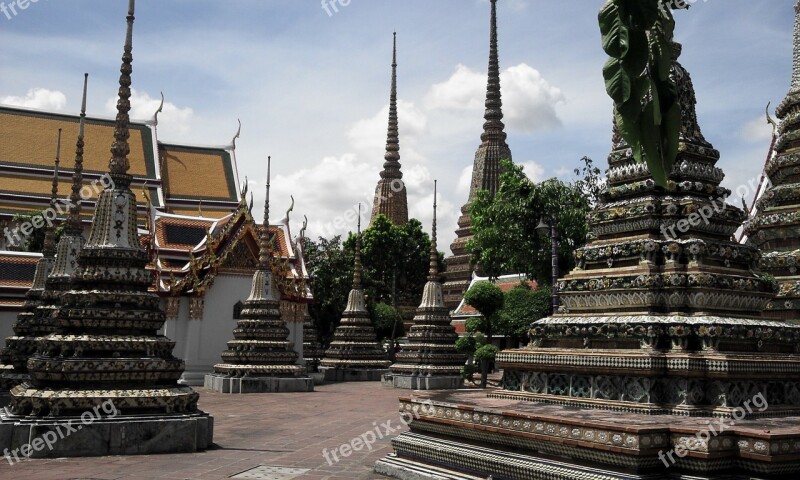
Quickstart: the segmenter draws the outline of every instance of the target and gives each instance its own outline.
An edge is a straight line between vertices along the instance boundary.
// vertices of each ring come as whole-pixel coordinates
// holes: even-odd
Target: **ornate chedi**
[[[501,160],[512,160],[511,151],[506,142],[507,135],[504,131],[499,66],[496,6],[497,0],[491,0],[490,45],[490,56],[489,60],[484,130],[481,136],[481,143],[475,155],[469,197],[467,202],[461,209],[461,215],[458,220],[457,237],[451,245],[453,256],[446,259],[446,281],[443,286],[444,303],[448,308],[455,309],[463,298],[472,278],[473,267],[470,254],[466,250],[467,242],[473,237],[469,206],[480,190],[485,190],[494,195],[500,186]]]
[[[35,337],[31,337],[32,331],[31,322],[39,306],[43,305],[42,298],[47,278],[52,270],[54,264],[56,251],[55,236],[55,222],[51,220],[46,229],[42,253],[42,257],[38,260],[31,289],[26,293],[22,311],[17,315],[17,322],[13,325],[14,335],[6,340],[5,346],[0,352],[0,394],[4,397],[11,388],[30,379],[27,373],[27,358],[34,352],[28,348],[34,344]],[[55,215],[58,190],[58,181],[60,158],[61,136],[62,130],[58,129],[58,135],[50,205],[50,212]]]
[[[397,60],[396,37],[395,32],[393,43],[393,56],[389,116],[385,160],[378,184],[376,188],[371,217],[371,223],[381,214],[385,215],[395,225],[405,225],[408,221],[407,191],[403,179],[400,163],[397,102]]]
[[[436,196],[437,190],[435,185],[429,276],[423,291],[422,300],[416,312],[413,325],[408,334],[409,343],[403,346],[403,350],[396,355],[396,362],[391,367],[391,382],[394,387],[421,390],[444,389],[455,389],[463,386],[461,370],[466,360],[466,356],[456,352],[455,343],[458,338],[452,323],[448,308],[444,304],[438,266],[438,254],[436,238]]]
[[[774,154],[767,163],[765,170],[771,185],[757,202],[757,215],[745,224],[744,232],[748,237],[748,243],[762,250],[761,269],[775,277],[779,285],[778,296],[766,306],[765,316],[777,319],[795,321],[800,320],[800,227],[800,1],[795,7],[795,14],[792,81],[789,92],[775,112],[780,120],[778,128],[778,137],[774,145]]]
[[[645,164],[638,164],[616,130],[609,160],[608,182],[599,205],[590,215],[588,244],[576,251],[577,267],[558,282],[563,307],[556,315],[533,323],[529,347],[498,353],[497,365],[505,371],[500,391],[421,394],[401,399],[401,409],[416,413],[410,432],[392,440],[396,453],[378,463],[377,470],[393,475],[432,465],[445,471],[518,480],[534,478],[573,480],[692,478],[712,479],[795,478],[800,468],[800,417],[791,417],[800,413],[800,328],[759,318],[762,308],[774,294],[774,283],[754,273],[760,255],[754,247],[736,243],[731,237],[746,214],[723,201],[729,192],[719,186],[724,173],[715,165],[720,155],[703,137],[695,115],[695,95],[689,74],[676,61],[670,73],[678,86],[682,116],[679,153],[666,191],[655,186]]]
[[[348,297],[348,301],[341,320],[334,333],[333,340],[320,363],[320,370],[324,372],[325,381],[380,381],[383,375],[387,373],[390,365],[387,354],[377,341],[376,334],[367,310],[365,296],[361,281],[362,275],[362,268],[360,252],[361,244],[361,215],[359,206],[358,234],[356,238],[355,255],[355,267],[352,287]]]
[[[259,265],[253,276],[250,296],[244,303],[234,334],[234,340],[227,342],[228,350],[222,353],[222,363],[214,365],[214,373],[205,376],[205,387],[224,393],[245,393],[313,391],[313,380],[306,375],[306,369],[297,363],[298,355],[287,340],[290,332],[281,316],[280,305],[281,295],[277,287],[273,272],[273,252],[269,230],[269,196],[270,158],[268,162],[267,189],[263,227],[260,231]]]
[[[89,238],[79,255],[70,290],[62,294],[63,301],[54,319],[55,332],[38,340],[37,352],[27,363],[32,381],[13,388],[11,405],[0,414],[0,446],[14,450],[46,432],[68,431],[47,449],[33,450],[32,456],[77,456],[141,454],[194,451],[206,448],[212,441],[213,419],[197,409],[198,394],[189,387],[178,385],[184,362],[172,356],[173,342],[157,333],[165,319],[157,294],[148,291],[151,281],[146,252],[140,247],[137,229],[135,196],[130,189],[128,130],[131,88],[134,0],[130,0],[127,19],[127,33],[121,71],[115,133],[109,165],[109,178],[114,182],[99,195]],[[93,422],[85,422],[87,411],[93,417]]]

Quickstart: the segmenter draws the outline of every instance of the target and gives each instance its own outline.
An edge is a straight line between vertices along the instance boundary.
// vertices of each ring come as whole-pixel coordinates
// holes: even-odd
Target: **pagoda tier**
[[[326,381],[379,381],[386,374],[391,363],[388,359],[387,354],[378,342],[375,330],[366,308],[365,297],[361,282],[362,269],[360,254],[361,243],[360,220],[359,210],[359,232],[356,238],[355,267],[353,285],[348,297],[348,301],[340,322],[335,330],[333,338],[320,363],[320,370],[324,372]]]
[[[590,215],[588,244],[576,252],[577,267],[558,282],[561,311],[532,325],[528,347],[500,352],[495,360],[504,373],[501,389],[484,392],[445,392],[401,398],[401,410],[415,414],[409,432],[392,441],[396,453],[377,463],[376,471],[398,476],[424,468],[437,468],[442,476],[459,474],[520,480],[532,478],[620,480],[673,478],[794,478],[800,471],[800,415],[800,389],[800,328],[759,318],[761,310],[774,294],[774,282],[755,273],[760,255],[754,247],[736,243],[730,238],[745,215],[723,201],[729,192],[718,186],[724,175],[715,165],[720,155],[703,137],[696,119],[694,90],[688,73],[676,61],[670,73],[678,88],[682,118],[679,154],[666,189],[657,188],[644,164],[638,164],[615,129],[607,184],[600,203]],[[674,47],[676,60],[681,47]]]
[[[393,57],[388,130],[387,135],[385,159],[379,181],[376,187],[370,223],[374,222],[379,215],[383,214],[395,225],[403,225],[408,223],[408,213],[407,190],[402,179],[403,175],[401,171],[397,105],[397,59],[396,36],[395,32],[393,43]]]
[[[50,449],[34,452],[34,456],[79,456],[181,452],[205,449],[211,442],[214,420],[197,409],[198,394],[190,388],[177,384],[185,364],[171,354],[175,343],[157,333],[166,319],[158,295],[149,291],[152,274],[145,268],[149,256],[140,246],[137,229],[135,196],[130,189],[128,131],[132,61],[132,29],[134,18],[134,0],[129,0],[128,26],[120,80],[117,123],[109,168],[113,184],[99,195],[89,238],[79,255],[70,290],[62,293],[62,303],[53,320],[56,331],[37,340],[37,351],[27,362],[31,380],[12,389],[12,402],[0,415],[0,446],[18,448],[35,434],[32,429],[54,429],[77,422],[83,413],[102,410],[106,415],[90,424],[83,424],[80,432],[64,438]]]
[[[490,41],[490,52],[483,132],[481,136],[481,143],[474,157],[471,185],[468,201],[461,209],[461,215],[458,220],[458,228],[455,233],[457,237],[450,246],[453,256],[446,259],[446,281],[442,287],[445,305],[451,310],[456,308],[467,290],[472,279],[473,266],[471,262],[471,255],[466,249],[467,243],[473,236],[469,206],[480,190],[485,190],[494,195],[500,186],[501,160],[512,160],[511,152],[506,142],[507,135],[504,131],[500,79],[497,26],[496,4],[497,0],[491,0]]]
[[[439,280],[438,255],[436,236],[436,187],[434,193],[434,207],[429,277],[423,291],[422,300],[418,308],[408,335],[409,342],[403,346],[403,350],[396,355],[396,363],[391,365],[391,372],[386,381],[391,377],[391,382],[394,387],[419,390],[460,388],[463,384],[461,370],[466,360],[466,356],[457,352],[455,345],[458,336],[454,329],[448,308],[444,304],[441,284]]]
[[[264,227],[260,232],[259,266],[253,276],[250,296],[244,303],[234,334],[234,340],[227,342],[228,349],[222,353],[222,363],[214,365],[214,374],[205,375],[205,387],[224,393],[249,393],[303,391],[313,391],[313,380],[307,376],[305,367],[297,364],[298,356],[288,340],[290,332],[281,316],[280,305],[280,295],[275,282],[272,260],[274,253],[270,247],[269,220],[269,165],[264,221]]]
[[[779,285],[778,296],[767,305],[765,316],[779,320],[800,321],[800,275],[797,270],[800,265],[800,1],[795,8],[793,72],[790,90],[776,111],[779,122],[773,154],[766,164],[765,173],[769,179],[770,185],[756,203],[756,215],[745,224],[744,232],[748,237],[748,243],[762,250],[761,269],[775,277]]]

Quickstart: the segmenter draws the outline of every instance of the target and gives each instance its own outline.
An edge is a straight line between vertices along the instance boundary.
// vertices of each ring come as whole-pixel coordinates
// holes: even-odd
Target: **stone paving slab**
[[[91,480],[186,479],[197,480],[226,479],[261,466],[309,469],[307,473],[296,476],[291,480],[372,480],[385,478],[373,472],[374,463],[391,452],[390,439],[407,430],[398,413],[398,397],[410,392],[381,386],[380,382],[350,382],[317,386],[316,392],[280,393],[236,395],[216,393],[199,387],[201,409],[211,414],[215,418],[214,447],[202,453],[53,459],[26,459],[12,466],[0,455],[0,479],[29,480]],[[330,452],[364,434],[369,440],[369,432],[378,432],[371,451],[364,447],[356,451],[339,451],[337,463]],[[330,462],[322,455],[326,448]],[[386,425],[395,431],[386,433]],[[360,447],[357,441],[351,447]]]

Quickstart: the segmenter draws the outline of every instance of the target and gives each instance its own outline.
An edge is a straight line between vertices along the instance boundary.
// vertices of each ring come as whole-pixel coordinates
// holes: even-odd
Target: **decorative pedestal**
[[[460,391],[456,392],[422,392],[400,399],[400,410],[413,416],[409,431],[391,441],[396,453],[378,462],[375,467],[376,472],[403,479],[483,479],[488,471],[497,479],[522,480],[538,479],[557,480],[613,480],[710,479],[721,480],[795,478],[800,474],[800,416],[794,417],[737,420],[733,419],[662,416],[578,409],[517,400],[489,398],[482,391]],[[756,413],[763,404],[753,404],[750,408]]]
[[[115,417],[83,422],[80,416],[36,419],[11,415],[6,408],[0,411],[0,445],[5,445],[11,458],[23,458],[27,452],[31,458],[45,458],[176,453],[188,453],[206,449],[212,445],[213,418],[202,412],[193,413],[125,416],[121,414]]]
[[[207,389],[222,393],[265,393],[288,392],[310,392],[314,390],[314,380],[309,377],[288,378],[270,377],[235,377],[217,374],[206,374],[204,381],[204,385]]]
[[[384,376],[382,380],[385,385],[390,387],[417,390],[450,390],[463,388],[464,384],[464,379],[460,376],[431,376],[413,375],[389,374]]]

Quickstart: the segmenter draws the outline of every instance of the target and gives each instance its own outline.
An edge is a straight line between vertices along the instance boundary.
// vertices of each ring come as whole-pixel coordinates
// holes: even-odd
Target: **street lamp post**
[[[551,243],[551,265],[552,273],[551,284],[552,302],[553,314],[557,313],[559,305],[558,287],[559,269],[558,263],[559,249],[559,236],[557,226],[558,224],[557,213],[552,216],[546,214],[541,217],[539,224],[535,229],[541,238],[546,238],[549,232]]]

